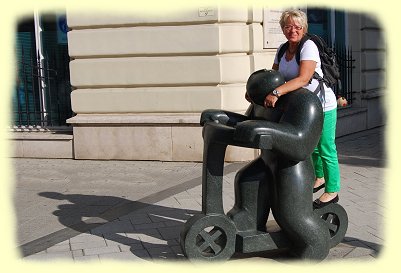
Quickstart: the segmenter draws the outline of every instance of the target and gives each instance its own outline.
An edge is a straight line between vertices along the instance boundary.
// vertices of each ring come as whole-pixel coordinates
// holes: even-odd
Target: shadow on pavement
[[[145,203],[112,196],[101,196],[78,194],[64,194],[56,192],[41,192],[39,196],[59,200],[66,200],[66,204],[59,205],[53,213],[66,228],[58,233],[52,234],[47,238],[41,238],[40,242],[36,242],[22,246],[24,256],[32,255],[71,238],[84,233],[91,234],[105,239],[108,245],[119,245],[121,249],[128,250],[140,259],[149,260],[186,260],[179,245],[179,236],[184,224],[191,216],[200,212]],[[270,259],[280,262],[293,260],[285,249],[246,254],[238,253],[233,254],[232,260],[237,260],[255,257]],[[351,247],[372,249],[378,254],[382,246],[371,242],[366,242],[355,238],[345,237],[343,243]]]
[[[53,213],[63,225],[68,228],[64,230],[65,236],[57,236],[53,239],[45,238],[40,243],[23,246],[24,256],[32,255],[80,234],[87,233],[103,238],[111,245],[119,245],[130,250],[138,258],[146,260],[186,260],[179,245],[179,236],[185,222],[193,215],[200,213],[196,211],[174,208],[145,203],[112,196],[101,196],[78,194],[64,194],[56,192],[41,192],[39,196],[59,200],[66,200],[66,204],[59,205]],[[287,255],[287,250],[274,250],[247,254],[237,253],[233,255],[232,260],[236,260],[254,257],[260,257],[278,260],[288,260],[292,258]],[[152,225],[156,225],[162,223],[156,230]],[[133,224],[141,229],[131,228]],[[128,218],[130,223],[127,225]]]
[[[39,196],[59,200],[66,200],[66,204],[59,205],[53,213],[63,225],[68,228],[63,230],[64,234],[54,234],[37,242],[30,243],[22,246],[23,256],[28,256],[41,251],[83,233],[91,234],[105,239],[108,245],[119,245],[123,248],[127,249],[140,259],[149,260],[159,260],[163,259],[174,260],[186,260],[179,245],[179,237],[184,224],[192,215],[201,213],[197,211],[174,208],[145,203],[112,196],[99,196],[79,194],[64,194],[56,192],[41,192]],[[286,250],[276,250],[248,254],[236,253],[231,260],[236,260],[253,257],[261,257],[278,261],[290,260]],[[161,227],[156,228],[158,222]]]
[[[343,238],[343,243],[349,246],[354,247],[369,249],[374,251],[374,253],[375,257],[379,256],[380,253],[383,248],[383,245],[382,245],[372,242],[367,241],[352,237],[347,237],[347,236]]]
[[[118,197],[110,196],[101,196],[78,194],[65,194],[54,192],[41,192],[39,195],[43,197],[60,200],[65,200],[69,202],[58,206],[58,209],[53,212],[61,223],[69,229],[64,232],[73,231],[77,232],[68,233],[74,235],[67,238],[61,238],[62,241],[83,233],[88,233],[104,238],[108,244],[129,247],[131,252],[136,256],[140,258],[149,258],[149,253],[151,258],[156,259],[181,259],[185,258],[179,249],[178,240],[182,225],[193,215],[199,212],[182,209],[173,208],[133,201]],[[36,252],[44,250],[58,242],[53,241],[50,245],[43,244],[42,249],[26,249],[25,252]],[[161,223],[158,233],[151,224]],[[175,248],[176,252],[166,251],[168,246]],[[132,228],[137,222],[140,229]],[[27,256],[33,253],[23,253]],[[145,210],[139,213],[140,208]],[[166,235],[162,234],[166,230]],[[145,213],[148,217],[144,218]],[[130,210],[129,214],[125,213]]]
[[[63,224],[65,228],[18,246],[20,253],[24,257],[43,251],[55,245],[70,239],[83,233],[88,233],[94,229],[114,225],[115,232],[110,232],[111,228],[102,236],[110,236],[118,245],[118,241],[125,242],[124,246],[128,246],[133,243],[136,247],[145,240],[139,240],[137,234],[130,234],[130,232],[125,232],[128,238],[117,233],[124,233],[124,228],[118,225],[123,223],[119,218],[127,217],[131,214],[135,214],[141,209],[148,211],[153,211],[159,213],[161,211],[166,215],[158,216],[149,214],[152,219],[148,218],[149,222],[160,222],[164,221],[164,228],[160,226],[159,230],[164,230],[169,239],[171,233],[175,233],[170,243],[179,238],[179,234],[183,225],[190,216],[200,212],[153,205],[174,195],[195,187],[201,185],[202,181],[201,177],[196,177],[189,180],[170,187],[153,192],[137,201],[132,201],[121,197],[97,195],[73,194],[64,194],[57,192],[41,192],[36,194],[42,197],[58,200],[66,200],[65,204],[59,205],[57,209],[52,213],[58,217],[59,222]],[[158,246],[166,247],[165,241],[162,240],[160,233],[156,234],[151,234],[147,229],[138,231],[150,241],[158,241],[164,243],[159,245],[150,243],[143,246],[153,246],[154,249]],[[241,162],[228,164],[224,171],[225,175],[238,170],[246,163]],[[175,249],[180,248],[177,241],[171,246]],[[133,224],[137,224],[135,219],[131,219]],[[110,223],[114,221],[121,221],[118,223]],[[109,234],[109,233],[118,234],[115,236]],[[153,249],[151,255],[155,256]],[[151,224],[145,222],[142,224]],[[151,230],[155,231],[155,227]]]

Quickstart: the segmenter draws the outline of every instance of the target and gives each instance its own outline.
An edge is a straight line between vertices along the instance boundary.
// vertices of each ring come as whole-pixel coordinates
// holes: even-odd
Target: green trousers
[[[340,188],[340,173],[337,153],[335,141],[336,126],[337,114],[337,109],[335,109],[330,111],[324,112],[324,119],[322,133],[318,144],[315,148],[312,154],[312,159],[314,166],[315,171],[315,175],[318,179],[324,177],[325,181],[325,192],[339,192]]]

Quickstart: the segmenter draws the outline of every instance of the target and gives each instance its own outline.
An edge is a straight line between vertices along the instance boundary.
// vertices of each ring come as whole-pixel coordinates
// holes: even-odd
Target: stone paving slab
[[[18,222],[18,245],[24,260],[48,260],[61,259],[79,262],[88,261],[116,260],[131,261],[175,260],[186,260],[179,245],[179,234],[185,222],[193,215],[201,211],[201,163],[171,162],[103,161],[48,160],[32,159],[13,159],[17,177],[15,203]],[[326,260],[347,259],[375,259],[384,245],[383,222],[387,210],[381,201],[384,189],[383,172],[385,165],[383,149],[383,127],[337,139],[342,181],[342,189],[340,193],[340,203],[346,209],[349,219],[349,226],[346,236],[342,242],[331,250]],[[223,180],[225,212],[234,205],[233,182],[236,172],[247,163],[227,163]],[[232,261],[246,259],[265,259],[282,262],[284,256],[270,253],[259,253],[254,256],[236,254]],[[55,223],[46,227],[39,225],[39,220],[43,221],[43,217],[48,217],[48,223]],[[29,214],[23,212],[33,204]],[[318,198],[318,192],[313,197]],[[269,221],[275,220],[270,216]]]

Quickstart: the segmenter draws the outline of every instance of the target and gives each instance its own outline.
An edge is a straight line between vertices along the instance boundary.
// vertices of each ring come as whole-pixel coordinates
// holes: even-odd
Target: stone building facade
[[[64,142],[71,147],[71,157],[77,159],[148,160],[177,161],[201,161],[203,152],[202,129],[199,125],[200,114],[204,109],[215,108],[243,113],[249,105],[244,98],[246,80],[253,71],[263,68],[271,68],[277,48],[264,48],[264,42],[267,38],[264,30],[265,10],[261,8],[243,8],[231,9],[219,7],[193,8],[166,16],[139,15],[134,13],[118,14],[81,13],[74,11],[67,11],[70,80],[73,88],[71,95],[71,106],[75,116],[66,121],[73,126],[73,136]],[[337,136],[343,135],[383,125],[384,115],[382,108],[384,91],[386,87],[385,72],[385,44],[380,25],[374,18],[363,14],[345,13],[347,38],[354,60],[352,72],[353,86],[353,101],[350,107],[339,109]],[[228,147],[226,161],[242,161],[254,158],[259,151],[243,148]]]

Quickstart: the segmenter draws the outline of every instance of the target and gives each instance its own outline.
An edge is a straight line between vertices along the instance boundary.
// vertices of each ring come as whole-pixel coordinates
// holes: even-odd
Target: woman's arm
[[[300,61],[300,66],[299,75],[293,79],[275,89],[281,93],[282,95],[287,93],[298,89],[308,84],[312,77],[314,73],[316,66],[317,62],[310,60]]]
[[[280,94],[280,96],[288,93],[298,89],[307,85],[311,79],[314,73],[316,66],[317,62],[310,60],[305,60],[300,62],[300,66],[299,75],[293,79],[276,88],[276,89]],[[276,102],[278,98],[272,94],[269,94],[265,99],[265,106],[270,107],[274,107]],[[271,69],[278,70],[278,65],[274,63]]]

